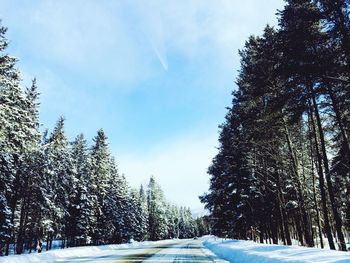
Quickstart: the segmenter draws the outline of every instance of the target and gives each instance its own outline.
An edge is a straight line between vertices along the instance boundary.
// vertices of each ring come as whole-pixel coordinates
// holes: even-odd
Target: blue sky
[[[26,1],[14,0],[0,0],[0,15],[4,25],[9,28],[7,36],[11,40],[9,53],[20,59],[19,65],[25,85],[29,85],[31,79],[36,76],[41,94],[41,121],[44,127],[52,128],[60,115],[66,116],[66,131],[71,140],[82,131],[90,140],[99,128],[104,128],[109,138],[111,150],[117,159],[120,172],[125,174],[131,185],[136,187],[142,183],[146,183],[150,175],[154,175],[164,189],[169,200],[177,204],[189,206],[194,210],[202,208],[197,196],[207,191],[209,178],[205,172],[216,152],[218,125],[223,122],[227,107],[231,102],[231,94],[239,65],[238,49],[242,48],[249,34],[259,35],[267,23],[273,25],[277,24],[275,16],[276,10],[283,7],[283,0],[225,0],[131,1],[63,0],[59,1],[41,0]]]

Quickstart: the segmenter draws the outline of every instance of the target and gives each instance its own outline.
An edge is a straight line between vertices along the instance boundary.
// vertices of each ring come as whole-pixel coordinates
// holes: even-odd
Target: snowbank
[[[265,263],[275,263],[279,262],[298,263],[304,262],[321,263],[350,263],[350,252],[333,251],[314,248],[299,247],[293,246],[273,245],[261,244],[250,241],[231,240],[227,240],[211,238],[204,242],[204,245],[213,252],[220,257],[231,262],[240,263],[254,262]]]
[[[8,256],[0,257],[0,263],[31,263],[38,262],[42,263],[47,262],[64,262],[68,260],[78,258],[85,259],[92,256],[99,256],[108,257],[108,255],[112,255],[116,257],[114,250],[119,249],[137,247],[146,247],[150,246],[157,245],[169,242],[173,242],[175,240],[164,240],[162,241],[157,241],[133,242],[129,244],[117,244],[111,245],[93,246],[77,247],[62,249],[53,250],[45,252],[19,255],[12,255]],[[120,253],[120,257],[122,257],[124,253]]]

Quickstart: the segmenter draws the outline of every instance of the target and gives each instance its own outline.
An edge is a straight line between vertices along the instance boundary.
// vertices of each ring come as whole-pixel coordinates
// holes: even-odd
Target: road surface
[[[52,262],[86,263],[90,263],[94,262],[99,263],[107,263],[140,262],[156,263],[167,262],[179,262],[183,263],[187,262],[200,263],[204,263],[215,262],[219,263],[228,262],[218,258],[218,257],[203,246],[201,240],[177,240],[158,244],[139,247],[111,249],[103,251],[103,253],[99,253],[95,256],[59,259]]]

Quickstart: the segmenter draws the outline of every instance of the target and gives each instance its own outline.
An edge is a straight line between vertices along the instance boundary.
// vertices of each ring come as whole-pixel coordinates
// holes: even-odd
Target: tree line
[[[291,245],[293,239],[298,240],[299,244],[310,247],[327,245],[332,249],[347,250],[346,244],[350,238],[350,87],[350,0],[287,0],[284,9],[277,12],[278,22],[277,28],[266,26],[262,36],[250,36],[240,53],[241,60],[239,73],[236,83],[238,87],[233,93],[232,105],[228,110],[223,124],[219,126],[220,131],[218,152],[207,172],[211,175],[209,192],[200,197],[210,211],[211,225],[215,234],[276,244],[280,241],[287,245]]]
[[[83,134],[78,135],[72,143],[64,133],[64,118],[60,118],[52,131],[41,134],[39,120],[39,93],[35,79],[30,87],[22,89],[20,73],[16,66],[17,60],[6,53],[8,42],[5,36],[6,28],[0,25],[0,248],[1,254],[31,252],[37,249],[38,244],[46,242],[46,250],[51,249],[55,240],[60,240],[62,248],[92,244],[97,245],[101,244],[125,242],[131,239],[138,240],[156,240],[170,238],[187,238],[206,233],[208,227],[202,219],[194,219],[189,209],[173,205],[166,200],[160,186],[152,176],[146,188],[134,189],[129,186],[124,176],[119,173],[115,160],[109,150],[107,137],[103,129],[99,130],[90,147]]]

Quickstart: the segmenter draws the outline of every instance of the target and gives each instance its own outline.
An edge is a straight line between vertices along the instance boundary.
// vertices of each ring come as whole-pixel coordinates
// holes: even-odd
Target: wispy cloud
[[[18,10],[18,6],[23,4],[19,1],[9,1],[5,3],[4,22],[9,24],[10,32],[16,32],[21,39],[15,39],[21,43],[28,43],[19,50],[27,54],[32,54],[31,58],[38,63],[54,64],[60,69],[68,70],[80,77],[84,77],[93,80],[95,76],[108,79],[114,83],[125,84],[114,87],[119,88],[126,87],[125,83],[132,83],[142,80],[148,73],[152,59],[149,55],[149,43],[139,35],[138,29],[134,29],[125,18],[124,10],[127,8],[120,3],[115,3],[111,7],[107,2],[103,4],[99,1],[52,1],[36,1],[24,6]],[[16,22],[26,16],[25,24]],[[12,16],[7,16],[6,13],[12,13]]]
[[[123,82],[134,82],[148,77],[153,72],[154,58],[158,59],[165,70],[170,65],[167,54],[175,52],[186,56],[190,59],[194,56],[199,56],[215,50],[224,64],[232,66],[237,55],[237,48],[240,48],[249,34],[260,32],[265,24],[271,21],[271,12],[276,11],[270,6],[281,6],[282,0],[258,1],[254,0],[238,1],[227,0],[211,1],[207,0],[177,1],[158,1],[152,0],[143,2],[135,1],[112,2],[108,1],[55,1],[51,0],[45,1],[40,0],[25,4],[19,1],[4,1],[3,7],[4,17],[10,22],[12,30],[19,31],[27,47],[21,47],[34,54],[37,59],[55,63],[68,69],[78,74],[84,74],[90,70],[91,74],[95,74]],[[16,23],[21,17],[26,17],[25,23]],[[14,14],[10,17],[5,14],[10,11]]]
[[[161,64],[166,71],[168,70],[168,64],[166,55],[164,51],[164,48],[162,49],[159,48],[158,45],[154,44],[151,39],[150,41],[155,52]]]

